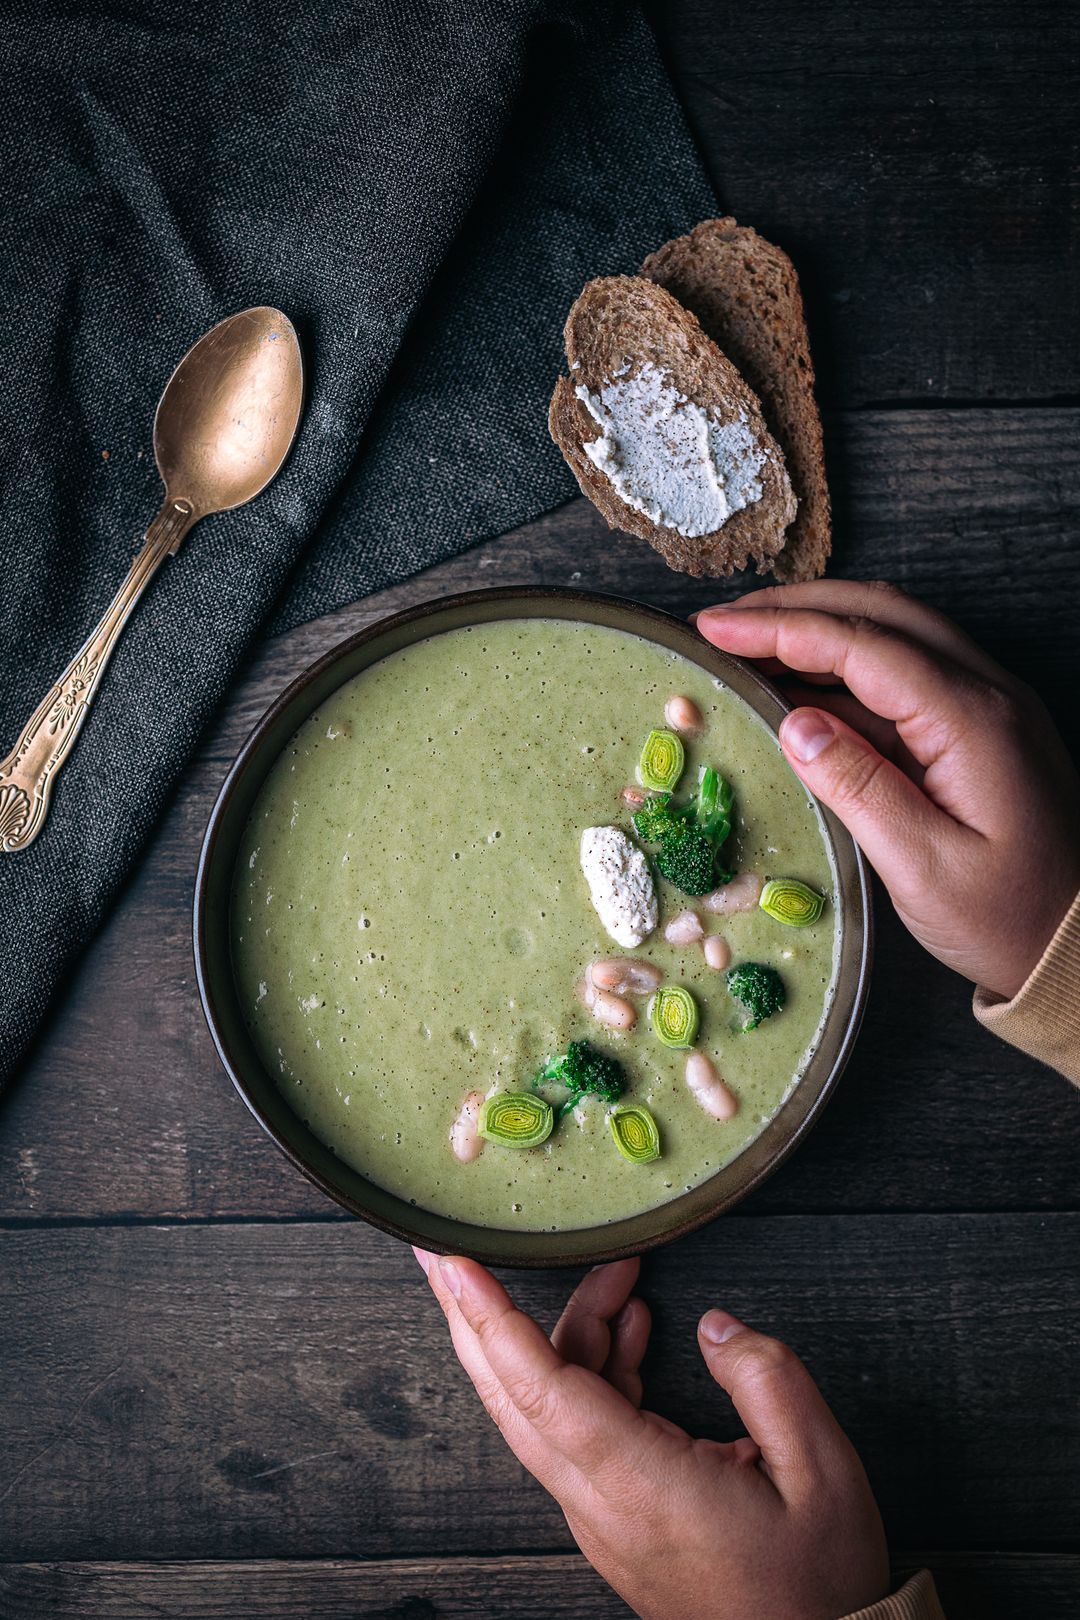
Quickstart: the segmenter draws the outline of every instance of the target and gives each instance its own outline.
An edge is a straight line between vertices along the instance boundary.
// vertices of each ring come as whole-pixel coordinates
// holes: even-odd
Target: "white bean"
[[[719,935],[708,935],[703,942],[703,950],[706,963],[709,967],[719,971],[726,970],[730,964],[732,955],[730,947],[725,939]]]
[[[709,1057],[703,1053],[695,1050],[688,1053],[685,1072],[687,1085],[698,1103],[710,1116],[719,1121],[729,1121],[737,1113],[739,1105],[738,1099],[725,1083]]]
[[[638,810],[644,805],[646,798],[646,792],[639,786],[627,786],[620,791],[620,799],[626,806],[634,810]]]
[[[757,905],[762,889],[762,879],[757,873],[745,872],[733,878],[729,883],[706,895],[702,903],[707,910],[714,913],[727,914],[752,910]]]
[[[479,1114],[485,1100],[484,1092],[473,1090],[466,1096],[450,1131],[450,1143],[455,1156],[461,1163],[470,1163],[478,1157],[484,1145],[478,1131]]]
[[[664,713],[667,725],[678,733],[691,734],[700,730],[704,723],[701,711],[693,700],[683,695],[673,695],[667,702]]]
[[[615,992],[620,995],[650,993],[658,988],[663,979],[663,972],[649,961],[625,957],[599,961],[591,964],[587,976],[590,984],[597,989]]]
[[[630,1030],[637,1022],[637,1012],[631,1003],[621,997],[601,989],[595,989],[591,1011],[596,1019],[610,1028]]]
[[[687,908],[666,924],[663,930],[664,937],[669,943],[680,946],[691,944],[703,937],[704,930],[700,917],[691,909]]]
[[[595,988],[591,976],[591,970],[587,970],[585,976],[575,984],[575,993],[578,999],[588,1010],[592,1010],[595,999]]]

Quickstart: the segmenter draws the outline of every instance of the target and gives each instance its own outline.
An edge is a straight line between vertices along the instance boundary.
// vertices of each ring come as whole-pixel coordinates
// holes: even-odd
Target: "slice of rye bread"
[[[831,510],[825,471],[821,423],[814,395],[814,376],[799,281],[787,254],[730,217],[702,222],[687,235],[669,241],[645,260],[640,273],[667,289],[696,316],[705,331],[737,367],[761,401],[766,422],[782,447],[799,507],[783,547],[771,569],[783,583],[813,579],[823,574],[831,549]]]
[[[636,276],[611,276],[589,281],[572,307],[565,326],[564,341],[571,374],[557,381],[549,412],[549,428],[583,491],[613,527],[646,539],[672,567],[694,576],[728,574],[755,564],[762,573],[783,546],[785,530],[795,516],[796,505],[781,452],[765,425],[759,402],[740,374],[681,303],[653,281]],[[602,430],[574,391],[582,383],[594,396],[616,373],[630,377],[645,362],[653,362],[686,398],[724,423],[738,420],[743,413],[757,446],[767,451],[760,475],[762,498],[732,514],[719,529],[699,537],[686,537],[674,528],[658,524],[622,500],[605,474],[586,456],[583,446],[601,436]]]

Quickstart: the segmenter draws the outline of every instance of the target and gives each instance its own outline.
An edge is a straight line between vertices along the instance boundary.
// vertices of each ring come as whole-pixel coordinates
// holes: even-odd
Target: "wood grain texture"
[[[823,400],[848,405],[896,400],[1046,397],[1080,390],[1080,209],[1080,19],[1074,6],[1045,0],[1018,9],[1006,0],[914,0],[899,8],[885,0],[806,4],[783,0],[723,9],[710,0],[650,6],[668,63],[716,186],[722,208],[789,251],[808,295],[811,334]]]
[[[894,1574],[899,1581],[922,1567],[931,1569],[948,1620],[1075,1620],[1080,1582],[1080,1556],[1067,1554],[1011,1554],[1004,1552],[935,1551],[924,1554],[906,1552],[893,1558]]]
[[[0,1222],[8,1223],[0,1263],[0,1559],[3,1616],[279,1620],[298,1615],[394,1620],[611,1619],[629,1612],[574,1555],[559,1513],[508,1454],[478,1408],[406,1249],[337,1213],[272,1150],[218,1071],[196,1002],[188,919],[196,851],[212,798],[242,737],[289,678],[338,639],[389,610],[434,595],[491,584],[584,584],[688,612],[739,588],[685,580],[581,502],[260,650],[188,774],[170,815],[0,1113]],[[1080,13],[1056,0],[802,4],[719,9],[712,0],[653,6],[666,53],[725,208],[785,246],[802,276],[826,416],[826,451],[836,516],[835,574],[891,578],[938,604],[1039,688],[1077,741],[1080,473],[1080,163]],[[973,1025],[966,988],[923,957],[885,912],[874,995],[856,1058],[823,1121],[800,1155],[736,1214],[650,1260],[642,1285],[657,1318],[647,1374],[655,1405],[698,1428],[731,1433],[731,1416],[697,1360],[691,1332],[702,1305],[721,1301],[796,1344],[863,1452],[884,1507],[899,1569],[933,1566],[951,1620],[1071,1620],[1080,1610],[1077,1220],[1077,1094]],[[524,1303],[550,1323],[572,1278],[531,1274],[512,1283]],[[998,408],[865,409],[875,402],[967,405],[981,399]]]
[[[139,1620],[152,1613],[178,1620],[296,1620],[317,1615],[319,1620],[553,1620],[632,1620],[632,1612],[582,1559],[572,1555],[469,1560],[430,1560],[285,1562],[125,1564],[42,1564],[0,1567],[0,1604],[6,1620],[37,1620],[45,1612],[59,1613],[66,1620]]]
[[[170,815],[109,925],[95,942],[0,1116],[0,1219],[278,1217],[332,1213],[332,1208],[279,1158],[231,1091],[206,1036],[193,980],[189,917],[197,848],[214,795],[241,740],[288,680],[342,637],[392,609],[461,589],[514,584],[571,585],[622,592],[684,614],[735,590],[673,574],[643,541],[611,535],[586,501],[576,501],[541,520],[263,648],[186,776]],[[1074,535],[1080,515],[1080,410],[960,411],[853,413],[829,421],[829,448],[848,474],[837,490],[843,515],[836,570],[860,577],[890,576],[954,615],[1004,659],[1039,685],[1066,724],[1076,727],[1074,693],[1080,671],[1080,566]],[[967,987],[918,950],[882,906],[874,993],[864,1033],[840,1092],[802,1153],[745,1207],[750,1210],[1076,1207],[1078,1096],[1056,1078],[997,1042],[973,1023]],[[918,1009],[918,1018],[895,1019],[896,1004]]]
[[[42,1230],[7,1234],[0,1303],[0,1365],[19,1370],[0,1410],[0,1543],[8,1560],[436,1556],[567,1549],[569,1536],[557,1507],[509,1454],[451,1354],[442,1319],[408,1248],[357,1223]],[[647,1264],[642,1287],[656,1314],[655,1344],[645,1377],[651,1405],[698,1432],[736,1433],[726,1401],[703,1368],[693,1333],[702,1308],[719,1301],[798,1347],[863,1455],[896,1545],[1054,1550],[1072,1541],[1080,1503],[1080,1366],[1072,1352],[1079,1299],[1080,1215],[734,1217],[665,1251]],[[516,1298],[550,1325],[574,1280],[558,1273],[510,1277]]]
[[[0,1604],[6,1620],[37,1620],[47,1612],[69,1620],[142,1620],[150,1614],[181,1620],[292,1620],[317,1614],[319,1620],[553,1620],[622,1620],[632,1613],[581,1558],[571,1554],[479,1559],[359,1560],[123,1563],[41,1563],[0,1565]],[[1080,1586],[1080,1559],[1076,1556],[960,1553],[902,1556],[893,1569],[898,1584],[910,1571],[930,1564],[952,1620],[1075,1620],[1075,1592]]]

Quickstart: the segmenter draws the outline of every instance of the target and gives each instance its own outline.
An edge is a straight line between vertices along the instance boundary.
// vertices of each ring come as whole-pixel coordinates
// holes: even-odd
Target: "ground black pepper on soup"
[[[761,1132],[805,1069],[831,996],[838,939],[834,874],[817,809],[785,763],[774,736],[741,699],[700,667],[654,643],[619,631],[560,620],[510,620],[447,632],[394,653],[339,688],[301,727],[267,777],[245,831],[234,884],[231,943],[240,998],[255,1044],[291,1105],[347,1163],[418,1206],[482,1225],[533,1230],[574,1229],[616,1220],[668,1201],[715,1173]],[[618,942],[581,867],[586,832],[593,848],[652,887],[657,925],[637,945]],[[701,783],[728,791],[730,834],[717,846],[708,893],[683,893],[662,871],[700,888],[697,866],[656,834],[699,836]],[[779,1000],[755,1027],[739,994],[748,966],[770,975]],[[679,771],[669,790],[642,787],[642,747],[659,732],[661,769]],[[592,1053],[597,1088],[577,1094],[565,1056]],[[655,814],[643,837],[634,821],[644,801]],[[774,913],[762,909],[758,890],[771,879]],[[636,930],[651,920],[638,892]]]

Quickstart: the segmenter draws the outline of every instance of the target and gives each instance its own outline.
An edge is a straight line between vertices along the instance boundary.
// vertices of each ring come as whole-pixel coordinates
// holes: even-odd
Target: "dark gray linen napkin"
[[[308,400],[297,446],[281,477],[251,507],[204,521],[159,575],[123,637],[79,741],[60,777],[45,830],[27,852],[0,858],[0,1081],[8,1078],[155,824],[194,745],[259,630],[286,628],[403,577],[560,503],[575,487],[546,433],[546,403],[561,362],[561,322],[584,279],[634,268],[648,249],[716,208],[647,29],[636,7],[590,0],[397,0],[117,1],[8,7],[0,48],[6,116],[0,131],[3,389],[0,393],[0,757],[99,615],[126,570],[161,494],[150,446],[154,404],[175,361],[213,322],[247,304],[276,303],[294,319],[306,355]]]

